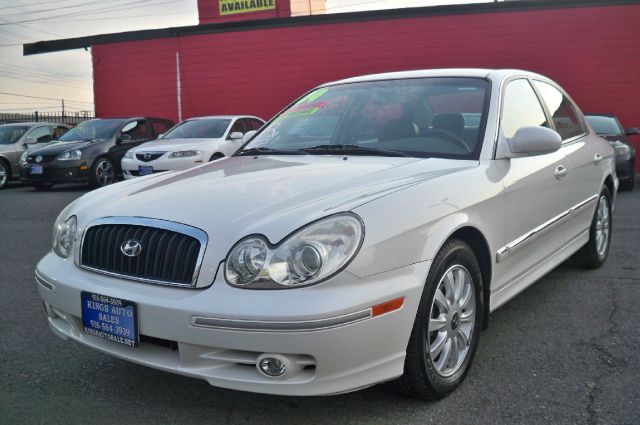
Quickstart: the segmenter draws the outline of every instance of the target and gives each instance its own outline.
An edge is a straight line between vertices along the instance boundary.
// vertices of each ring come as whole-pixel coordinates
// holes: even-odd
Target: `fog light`
[[[259,370],[264,374],[270,377],[280,377],[285,373],[286,369],[284,362],[279,359],[272,357],[265,357],[260,360],[258,364]]]

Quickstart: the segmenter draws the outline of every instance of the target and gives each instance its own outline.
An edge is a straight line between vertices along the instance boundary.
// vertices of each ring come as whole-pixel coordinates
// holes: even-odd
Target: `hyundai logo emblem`
[[[120,249],[123,254],[128,257],[136,257],[141,253],[142,249],[142,245],[138,241],[134,240],[127,240],[121,244]]]
[[[39,155],[35,158],[35,160],[38,164],[39,163],[43,160],[43,157]]]

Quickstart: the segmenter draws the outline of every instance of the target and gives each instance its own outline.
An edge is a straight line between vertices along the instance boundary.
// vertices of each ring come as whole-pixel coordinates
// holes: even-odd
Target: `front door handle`
[[[567,172],[567,169],[562,165],[560,165],[556,167],[555,172],[555,176],[558,180],[562,179],[566,176]]]
[[[597,153],[594,156],[594,162],[596,165],[600,163],[601,162],[603,158],[601,154]]]

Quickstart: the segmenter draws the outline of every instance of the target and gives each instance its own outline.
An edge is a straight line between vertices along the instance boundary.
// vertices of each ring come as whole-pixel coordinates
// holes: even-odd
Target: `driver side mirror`
[[[635,127],[631,127],[626,130],[626,135],[632,136],[630,135],[636,135],[640,134],[640,130],[639,129]]]
[[[126,143],[130,143],[132,140],[131,136],[128,134],[121,134],[118,140],[120,144],[121,143],[126,144]]]
[[[239,132],[232,132],[229,136],[230,139],[235,141],[243,139],[243,133]]]
[[[252,131],[248,131],[243,137],[242,142],[243,144],[251,140],[253,137],[257,132],[258,131],[253,130]]]
[[[523,157],[541,155],[551,153],[559,150],[562,144],[561,136],[555,131],[546,127],[534,126],[519,128],[513,137],[499,144],[496,159]]]

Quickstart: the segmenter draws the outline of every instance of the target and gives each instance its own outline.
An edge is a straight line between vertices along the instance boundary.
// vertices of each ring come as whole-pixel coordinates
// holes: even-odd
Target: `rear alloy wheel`
[[[403,376],[390,384],[406,395],[427,400],[443,398],[457,388],[463,381],[471,365],[478,346],[483,315],[482,290],[482,278],[479,265],[471,248],[464,241],[452,240],[445,244],[434,260],[425,285],[408,346]]]
[[[589,232],[589,241],[572,257],[582,266],[589,269],[601,268],[608,256],[611,241],[612,227],[611,200],[610,194],[608,189],[604,187],[599,196],[594,214]]]
[[[8,181],[9,177],[9,172],[8,168],[3,161],[0,161],[0,190],[2,190],[6,185]]]
[[[93,165],[91,170],[90,185],[95,188],[99,187],[103,187],[111,184],[115,182],[116,175],[116,171],[114,166],[112,162],[107,158],[99,158]]]

